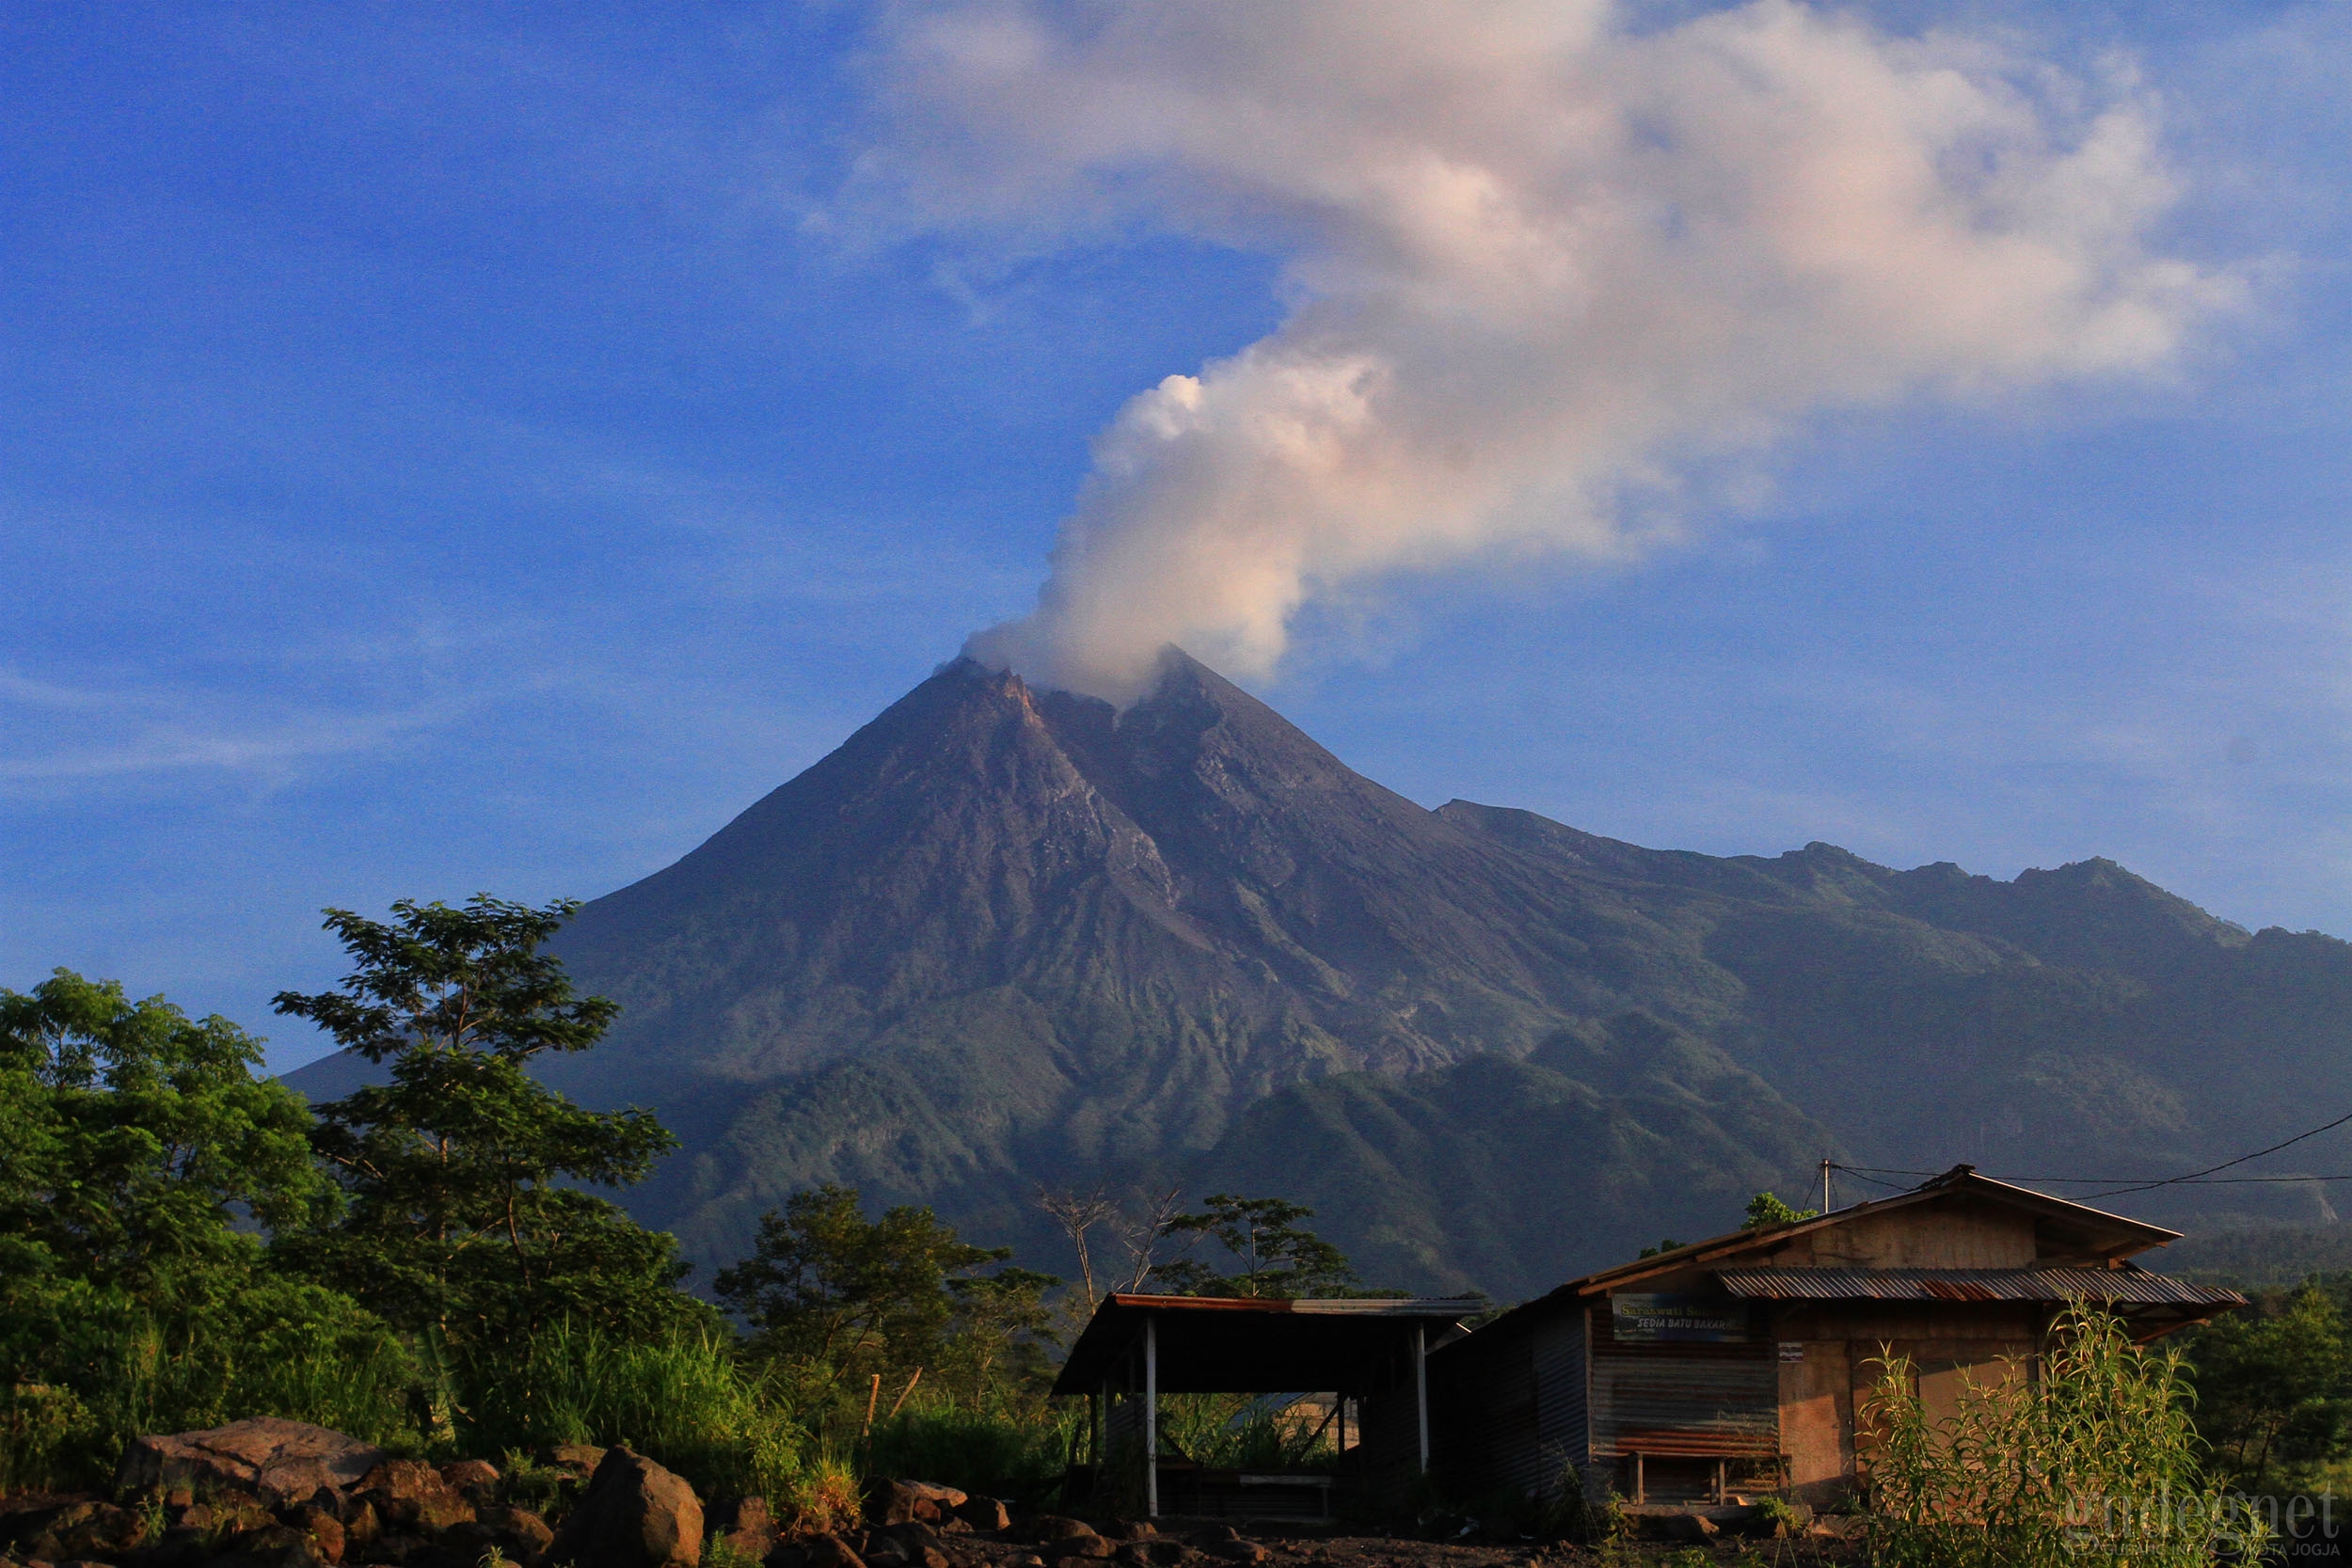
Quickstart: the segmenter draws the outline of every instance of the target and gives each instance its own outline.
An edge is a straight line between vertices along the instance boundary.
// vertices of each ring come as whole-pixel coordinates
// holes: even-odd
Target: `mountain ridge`
[[[672,866],[588,904],[555,943],[581,985],[625,1008],[598,1051],[544,1064],[543,1076],[588,1103],[649,1102],[687,1144],[630,1202],[707,1262],[739,1252],[760,1212],[811,1180],[849,1180],[877,1199],[928,1201],[968,1231],[1044,1255],[1056,1241],[1032,1202],[1038,1185],[1153,1180],[1223,1182],[1339,1205],[1320,1222],[1395,1283],[1521,1293],[1664,1231],[1728,1227],[1756,1186],[1796,1186],[1824,1150],[1893,1166],[2014,1160],[2183,1162],[2228,1149],[2303,1094],[2352,1094],[2352,949],[2330,939],[2246,932],[2103,859],[1995,882],[1945,863],[1896,872],[1820,842],[1773,858],[1645,849],[1514,809],[1454,800],[1431,812],[1358,774],[1258,699],[1171,649],[1154,689],[1124,710],[954,660]],[[2293,1192],[2232,1200],[2295,1218]],[[329,1093],[334,1071],[304,1069],[293,1081]]]

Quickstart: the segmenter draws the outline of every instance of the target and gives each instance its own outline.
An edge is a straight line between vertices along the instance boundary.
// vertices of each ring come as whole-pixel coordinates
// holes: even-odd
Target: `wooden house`
[[[1747,1229],[1575,1278],[1429,1354],[1427,1371],[1434,1470],[1442,1485],[1464,1497],[1507,1485],[1552,1495],[1574,1474],[1591,1497],[1614,1492],[1638,1503],[1690,1506],[1746,1491],[1784,1491],[1809,1502],[1833,1500],[1855,1479],[1855,1401],[1880,1374],[1870,1362],[1887,1352],[1910,1357],[1930,1412],[1949,1405],[1966,1377],[1984,1383],[2025,1366],[2067,1302],[2083,1299],[2122,1316],[2137,1338],[2149,1339],[2246,1304],[2236,1292],[2172,1280],[2130,1261],[2180,1233],[1979,1176],[1964,1164],[1913,1190],[1812,1218]]]

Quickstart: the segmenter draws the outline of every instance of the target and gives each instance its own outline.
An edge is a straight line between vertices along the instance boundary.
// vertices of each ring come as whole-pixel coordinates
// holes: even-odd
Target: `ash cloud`
[[[1236,674],[1271,672],[1302,604],[1385,575],[1528,551],[1624,562],[1677,527],[1676,483],[1828,411],[2163,371],[2202,317],[2233,300],[2233,279],[2158,252],[2147,238],[2176,193],[2156,150],[2153,100],[2121,70],[2091,83],[1962,34],[1891,37],[1854,18],[1781,0],[1757,0],[1649,32],[1599,0],[1102,0],[1085,5],[955,0],[894,12],[878,69],[895,134],[876,160],[930,222],[981,225],[1046,246],[1148,224],[1283,256],[1292,313],[1272,336],[1134,396],[1104,435],[1033,614],[975,636],[967,652],[1050,683],[1125,700],[1171,641]]]

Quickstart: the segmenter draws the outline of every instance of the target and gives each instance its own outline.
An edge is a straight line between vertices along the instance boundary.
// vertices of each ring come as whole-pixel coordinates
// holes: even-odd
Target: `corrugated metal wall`
[[[1750,1341],[1730,1343],[1627,1343],[1613,1338],[1612,1315],[1603,1307],[1591,1315],[1591,1454],[1597,1460],[1635,1453],[1694,1457],[1772,1457],[1779,1451],[1777,1350],[1766,1325],[1758,1325]]]
[[[1587,1340],[1584,1312],[1580,1308],[1556,1313],[1538,1326],[1533,1339],[1533,1367],[1536,1409],[1537,1475],[1518,1484],[1547,1497],[1554,1494],[1569,1465],[1590,1483],[1590,1440],[1587,1392]]]
[[[1458,1497],[1480,1497],[1505,1483],[1525,1486],[1537,1472],[1536,1394],[1529,1355],[1530,1337],[1526,1332],[1509,1330],[1490,1336],[1476,1336],[1432,1356],[1428,1367],[1431,1405],[1432,1468],[1441,1487]]]
[[[1415,1484],[1420,1475],[1420,1438],[1414,1389],[1408,1382],[1362,1396],[1358,1402],[1359,1428],[1348,1457],[1349,1481],[1377,1496],[1393,1495]]]

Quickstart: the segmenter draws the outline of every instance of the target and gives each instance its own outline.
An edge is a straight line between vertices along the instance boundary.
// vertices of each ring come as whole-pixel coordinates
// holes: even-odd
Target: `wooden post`
[[[1633,1502],[1638,1505],[1645,1501],[1643,1454],[1638,1449],[1630,1454],[1632,1465],[1632,1485]]]
[[[1159,1494],[1156,1454],[1157,1429],[1156,1424],[1157,1378],[1155,1314],[1146,1313],[1144,1345],[1145,1375],[1143,1426],[1143,1445],[1146,1474],[1146,1518],[1156,1518],[1159,1513]]]
[[[1713,1501],[1720,1506],[1727,1500],[1727,1461],[1718,1457],[1714,1465],[1713,1490]]]
[[[1417,1321],[1415,1324],[1413,1347],[1413,1365],[1415,1383],[1419,1462],[1420,1473],[1425,1476],[1429,1471],[1430,1445],[1427,1391],[1425,1370],[1425,1326]]]

